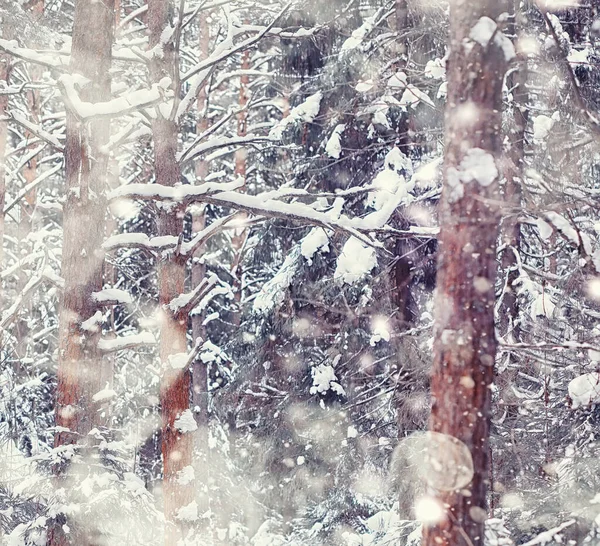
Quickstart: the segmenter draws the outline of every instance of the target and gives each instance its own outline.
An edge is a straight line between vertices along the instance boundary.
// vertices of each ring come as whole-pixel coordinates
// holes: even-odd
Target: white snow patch
[[[377,264],[377,258],[375,249],[364,244],[358,239],[354,237],[350,237],[344,246],[338,258],[334,278],[338,278],[347,284],[352,284],[365,277]]]
[[[600,402],[600,373],[596,372],[585,374],[570,381],[568,388],[568,392],[572,402],[572,408],[574,409],[587,406]]]
[[[281,139],[286,129],[291,125],[302,122],[311,123],[316,117],[320,109],[320,106],[323,95],[321,91],[317,91],[316,93],[310,96],[302,103],[292,109],[288,116],[280,121],[276,126],[272,128],[269,134],[270,138],[277,140]]]
[[[397,72],[389,78],[387,83],[387,87],[392,89],[396,88],[405,89],[408,85],[406,73],[402,72]]]
[[[358,431],[354,426],[350,425],[349,427],[348,425],[346,437],[349,438],[356,438],[358,435]]]
[[[360,45],[369,33],[373,30],[374,24],[374,18],[369,16],[361,26],[354,30],[351,36],[343,42],[341,49],[342,52],[347,51],[354,49]]]
[[[185,486],[194,481],[195,477],[195,472],[193,466],[189,465],[180,470],[177,474],[177,478],[176,479],[178,484]]]
[[[515,51],[511,40],[504,35],[502,31],[498,30],[497,25],[491,18],[485,16],[480,18],[470,32],[469,37],[483,47],[487,47],[492,39],[493,37],[493,44],[502,50],[506,61],[509,61],[515,57]]]
[[[538,115],[533,118],[533,137],[535,141],[544,141],[549,135],[555,123],[559,120],[559,115],[557,111],[551,117],[542,114]]]
[[[120,336],[113,338],[101,339],[98,343],[98,348],[102,351],[113,351],[132,347],[138,345],[151,344],[155,344],[156,340],[154,336],[151,332],[140,332],[142,333],[125,336]]]
[[[94,315],[89,318],[81,323],[81,329],[85,331],[94,332],[98,331],[99,327],[103,320],[102,311],[96,311]]]
[[[434,79],[444,79],[446,71],[445,68],[445,60],[438,58],[434,59],[427,62],[424,72],[425,76]]]
[[[337,378],[333,367],[325,364],[321,364],[312,368],[311,372],[313,380],[313,384],[310,390],[310,394],[323,394],[330,390],[340,395],[344,395],[345,392],[342,386],[337,382]]]
[[[360,82],[355,86],[355,90],[359,93],[366,93],[373,89],[375,83],[371,80],[367,80],[365,81]]]
[[[309,264],[312,264],[312,258],[318,251],[325,252],[329,252],[329,238],[324,230],[318,227],[319,228],[313,228],[301,242],[300,249],[302,256],[306,259]]]
[[[325,150],[328,156],[335,159],[339,159],[341,155],[342,150],[341,141],[341,136],[345,128],[345,124],[338,124],[335,128],[333,132],[326,145]]]
[[[95,402],[99,402],[109,400],[116,397],[117,395],[116,391],[115,391],[107,386],[107,387],[93,395],[92,400]]]
[[[374,179],[372,184],[374,188],[379,191],[371,192],[368,195],[367,205],[376,210],[381,210],[393,195],[395,195],[401,187],[406,195],[405,184],[405,178],[394,171],[386,169],[380,172]]]
[[[178,520],[182,521],[193,522],[198,519],[198,506],[196,502],[197,501],[193,501],[185,506],[180,508],[177,513],[175,517]]]
[[[186,409],[175,421],[174,424],[175,428],[184,433],[196,431],[198,427],[192,412],[190,409]]]
[[[546,292],[542,292],[536,296],[533,302],[531,310],[531,315],[533,319],[539,316],[544,316],[550,319],[554,313],[555,305],[552,298],[550,294]]]
[[[536,218],[536,224],[541,239],[545,241],[552,235],[553,231],[552,226],[540,218]]]
[[[406,88],[400,100],[400,106],[405,109],[408,107],[415,108],[421,103],[425,103],[434,108],[434,103],[427,94],[419,89],[415,85],[409,84]]]
[[[568,61],[573,64],[588,64],[588,58],[591,52],[589,48],[585,48],[580,50],[571,49],[568,55]]]
[[[168,361],[171,368],[180,370],[186,368],[190,356],[186,353],[176,353],[168,357]]]
[[[112,288],[108,288],[92,293],[92,297],[95,301],[99,303],[124,304],[131,304],[133,301],[131,295],[126,291]]]
[[[472,148],[467,153],[462,160],[459,168],[461,182],[468,183],[474,180],[485,187],[491,185],[498,176],[498,171],[493,156],[485,150],[478,148]]]

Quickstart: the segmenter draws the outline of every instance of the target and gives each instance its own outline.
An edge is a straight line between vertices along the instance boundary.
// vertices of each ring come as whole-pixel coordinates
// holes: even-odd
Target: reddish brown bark
[[[105,191],[108,157],[104,149],[109,137],[109,122],[105,120],[83,123],[71,111],[67,115],[67,128],[65,152],[66,176],[66,201],[63,208],[63,231],[62,274],[65,284],[59,312],[59,343],[56,424],[70,430],[56,434],[55,447],[79,442],[95,424],[95,412],[91,398],[101,387],[99,381],[102,359],[97,348],[100,331],[82,330],[81,323],[95,314],[99,307],[91,295],[102,288],[103,255],[100,250],[104,235]],[[80,91],[82,100],[94,103],[108,100],[110,96],[110,82],[111,48],[113,40],[114,6],[113,0],[98,2],[94,0],[82,0],[76,3],[72,44],[71,71],[86,77],[91,83]]]
[[[59,310],[59,345],[57,383],[56,424],[63,429],[55,435],[55,447],[85,443],[87,434],[98,422],[98,414],[92,396],[102,388],[102,357],[97,347],[100,332],[82,328],[82,322],[92,317],[99,310],[92,293],[102,289],[103,278],[101,245],[104,237],[105,197],[108,156],[104,148],[108,141],[110,125],[107,120],[82,123],[72,112],[68,112],[65,151],[66,179],[66,200],[63,207],[63,243],[61,272],[65,283]],[[83,75],[91,82],[80,91],[82,100],[94,103],[108,100],[110,96],[110,81],[111,49],[113,41],[114,1],[79,0],[75,6],[71,61],[70,66],[72,73]],[[59,522],[49,531],[48,542],[54,546],[61,546],[70,543]]]
[[[435,494],[446,510],[446,519],[424,529],[424,546],[478,546],[483,544],[489,457],[490,388],[493,381],[496,346],[494,326],[494,285],[496,274],[496,244],[499,222],[499,177],[494,161],[500,156],[502,144],[501,117],[503,77],[508,63],[498,41],[508,40],[498,29],[491,35],[489,43],[481,39],[486,33],[474,34],[484,45],[469,36],[481,17],[495,19],[507,9],[502,2],[483,1],[450,2],[450,56],[447,67],[448,91],[446,114],[444,181],[440,213],[440,248],[438,256],[438,275],[435,305],[434,362],[431,381],[432,407],[430,429],[457,439],[465,445],[473,460],[474,475],[469,484],[457,491],[439,491]],[[434,456],[447,465],[452,453],[441,451]]]
[[[172,312],[168,306],[175,298],[184,292],[185,280],[185,263],[182,257],[174,253],[159,262],[158,276],[159,302],[163,311],[160,333],[160,357],[163,369],[160,388],[160,398],[162,422],[163,492],[164,511],[167,524],[165,539],[166,545],[176,545],[184,530],[177,516],[181,508],[189,504],[193,498],[193,489],[191,485],[180,485],[177,480],[178,473],[192,463],[192,436],[178,429],[175,422],[182,414],[190,409],[190,370],[174,369],[169,358],[174,355],[187,352],[186,334],[187,330],[187,318]],[[154,164],[156,183],[171,187],[180,182],[181,172],[176,158],[178,139],[178,128],[172,113],[166,117],[164,112],[158,112],[152,126],[154,141]],[[178,72],[178,54],[174,42],[170,41],[163,45],[162,54],[154,55],[150,65],[151,76],[155,83],[165,78],[170,78],[171,82],[177,82]],[[168,0],[149,0],[147,18],[150,34],[150,49],[158,45],[170,18]],[[159,236],[172,236],[179,237],[183,229],[183,211],[179,209],[171,210],[161,208],[158,212],[157,226]]]

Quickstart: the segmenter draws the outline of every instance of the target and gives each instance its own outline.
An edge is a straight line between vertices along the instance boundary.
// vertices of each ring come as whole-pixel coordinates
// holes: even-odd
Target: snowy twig
[[[143,109],[161,102],[164,98],[166,90],[164,85],[154,83],[150,89],[142,89],[134,91],[128,94],[105,102],[93,103],[82,101],[75,87],[81,84],[79,78],[64,74],[59,79],[59,85],[63,93],[64,100],[70,111],[76,115],[79,119],[84,120],[96,118],[111,118],[120,116]]]
[[[13,207],[19,203],[22,198],[26,196],[29,192],[35,188],[45,180],[51,176],[58,172],[62,169],[62,163],[61,163],[46,171],[41,173],[38,177],[28,184],[23,188],[21,190],[14,200],[9,203],[4,209],[4,214],[7,214]]]
[[[600,121],[594,117],[587,107],[584,100],[575,74],[567,56],[563,53],[560,40],[556,30],[552,24],[545,7],[544,8],[539,0],[537,6],[543,18],[547,28],[556,44],[563,65],[564,65],[569,81],[574,92],[575,103],[581,114],[587,122],[590,129],[594,132],[596,136],[600,136]]]
[[[543,532],[538,535],[534,538],[520,546],[532,546],[539,545],[543,546],[548,543],[553,542],[560,542],[557,540],[555,541],[555,536],[562,531],[576,523],[575,519],[566,522],[556,527]]]
[[[11,121],[21,126],[31,133],[45,142],[53,146],[58,152],[64,152],[64,146],[58,139],[56,136],[44,130],[38,125],[32,123],[16,112],[11,112],[6,117],[0,118],[0,121]]]

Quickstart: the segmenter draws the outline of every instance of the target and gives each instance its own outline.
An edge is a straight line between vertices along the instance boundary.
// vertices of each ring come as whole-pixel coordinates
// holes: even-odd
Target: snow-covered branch
[[[108,118],[117,117],[149,107],[163,101],[169,84],[166,80],[158,84],[153,84],[150,89],[140,89],[123,96],[105,102],[95,103],[84,102],[80,98],[76,87],[84,87],[87,82],[77,75],[65,75],[60,76],[58,81],[68,108],[80,119],[85,120],[96,118]]]

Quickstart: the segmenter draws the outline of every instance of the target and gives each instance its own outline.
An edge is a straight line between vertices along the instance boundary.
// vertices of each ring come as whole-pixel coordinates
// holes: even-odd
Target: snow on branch
[[[570,61],[567,54],[565,54],[562,47],[560,38],[554,25],[545,7],[538,1],[537,6],[543,18],[547,28],[555,43],[560,54],[560,59],[568,78],[574,93],[575,103],[582,117],[596,137],[600,137],[600,120],[595,117],[589,110],[582,95],[581,90]]]
[[[239,215],[239,211],[221,218],[214,221],[208,226],[198,233],[188,242],[182,243],[180,253],[183,256],[192,256],[196,251],[200,247],[204,244],[214,235],[219,232],[236,217]]]
[[[271,23],[260,31],[254,36],[250,37],[236,45],[233,42],[235,32],[229,18],[228,30],[226,38],[218,45],[209,57],[196,64],[181,76],[181,84],[190,80],[189,90],[182,99],[177,110],[176,117],[176,121],[181,118],[193,103],[199,90],[210,73],[211,68],[239,52],[246,50],[258,43],[265,36],[271,32],[275,25],[285,14],[290,8],[293,2],[288,2],[274,18]]]
[[[6,118],[2,118],[1,121],[12,121],[23,127],[28,131],[47,143],[53,146],[59,152],[64,152],[64,147],[57,136],[44,130],[42,127],[36,124],[32,123],[23,116],[17,112],[10,112]]]
[[[246,136],[224,137],[217,137],[200,144],[191,146],[185,150],[179,155],[178,160],[182,165],[200,156],[218,149],[233,146],[246,145],[259,142],[268,142],[272,140],[271,138],[259,135],[248,135]]]
[[[60,171],[63,167],[62,162],[49,169],[41,173],[38,177],[21,189],[19,193],[4,209],[4,214],[6,214],[13,208],[32,190],[39,185],[48,178]]]
[[[89,82],[79,75],[70,75],[64,74],[58,79],[67,107],[80,119],[85,120],[95,118],[108,118],[121,116],[156,104],[164,99],[170,80],[166,77],[157,84],[153,84],[151,88],[137,90],[120,97],[105,102],[93,103],[85,102],[80,99],[77,89],[85,86]]]
[[[244,181],[239,179],[229,183],[207,182],[198,186],[184,185],[172,187],[165,186],[158,184],[132,184],[124,185],[110,192],[108,196],[109,201],[121,198],[126,198],[144,201],[160,200],[171,201],[186,206],[195,202],[202,201],[203,197],[212,193],[222,192],[224,190],[234,190],[243,187]]]
[[[156,340],[154,336],[151,332],[141,332],[141,333],[125,336],[121,336],[113,338],[107,338],[99,340],[98,345],[98,349],[103,352],[106,353],[114,352],[122,350],[136,348],[142,345],[156,345]]]
[[[216,285],[221,283],[220,279],[214,274],[208,274],[191,292],[182,294],[175,298],[168,304],[168,308],[175,317],[186,317],[191,311]]]
[[[368,233],[383,229],[399,202],[393,199],[389,199],[389,205],[363,218],[350,218],[335,211],[325,212],[315,210],[312,206],[299,202],[288,203],[275,199],[280,196],[276,191],[256,196],[230,191],[243,186],[243,180],[238,180],[230,183],[221,183],[209,182],[196,186],[183,185],[175,187],[168,187],[155,184],[133,184],[122,186],[109,194],[109,199],[127,198],[142,200],[164,200],[179,203],[183,206],[188,206],[194,203],[208,203],[271,218],[280,218],[342,232],[352,236],[371,247],[384,248],[381,243],[371,238]],[[124,235],[120,240],[110,239],[105,244],[105,249],[128,241]],[[147,241],[137,240],[131,241],[131,245],[145,246]],[[281,196],[285,196],[285,192]]]
[[[268,34],[275,25],[288,10],[293,3],[289,1],[275,17],[272,22],[256,35],[245,40],[236,45],[230,42],[230,47],[215,52],[205,60],[197,64],[180,77],[183,83],[195,75],[214,65],[219,63],[239,52],[247,49],[255,44]]]
[[[6,328],[17,316],[19,311],[27,300],[33,293],[37,287],[41,285],[44,281],[48,281],[60,287],[63,281],[53,272],[49,266],[44,266],[43,261],[37,273],[31,277],[27,283],[16,297],[11,307],[2,312],[0,319],[0,331]]]
[[[10,40],[0,39],[0,50],[12,56],[25,61],[55,69],[63,72],[67,72],[69,68],[69,58],[61,56],[58,52],[51,53],[41,53],[32,49],[19,47],[17,40]]]
[[[92,298],[99,304],[103,306],[111,306],[129,304],[133,301],[130,294],[126,291],[119,289],[111,288],[107,288],[92,294]]]
[[[269,134],[269,137],[274,140],[280,140],[283,136],[285,130],[289,127],[302,122],[311,123],[318,116],[323,95],[321,91],[318,91],[310,96],[303,102],[292,109],[288,116],[282,119],[276,126],[272,128]]]

